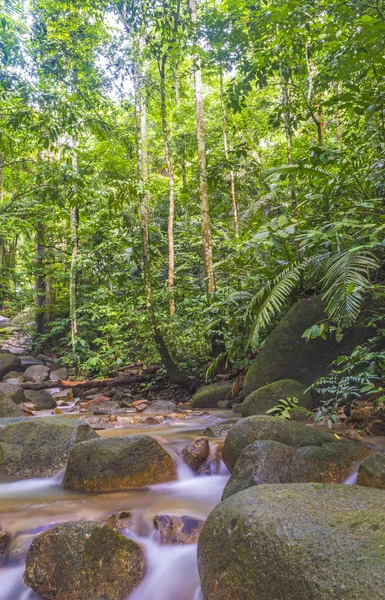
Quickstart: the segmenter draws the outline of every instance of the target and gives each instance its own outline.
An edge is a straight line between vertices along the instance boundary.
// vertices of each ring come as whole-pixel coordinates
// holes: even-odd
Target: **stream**
[[[180,460],[180,452],[184,446],[201,435],[205,427],[236,416],[228,411],[218,411],[214,414],[174,421],[160,426],[119,428],[98,432],[103,437],[145,434],[170,440],[164,447],[173,457],[177,465],[178,480],[150,487],[110,493],[82,493],[66,490],[61,487],[63,472],[51,478],[17,480],[4,477],[0,482],[0,522],[2,527],[12,535],[11,555],[0,568],[0,600],[39,600],[39,596],[22,583],[25,564],[25,552],[22,545],[29,536],[36,535],[55,524],[72,521],[102,520],[121,510],[134,510],[140,525],[139,532],[133,533],[127,529],[122,532],[142,545],[146,552],[147,570],[144,580],[130,596],[130,600],[202,600],[196,561],[196,545],[159,545],[152,519],[161,512],[177,515],[187,515],[205,519],[220,499],[229,474],[225,466],[221,466],[220,475],[196,475]]]

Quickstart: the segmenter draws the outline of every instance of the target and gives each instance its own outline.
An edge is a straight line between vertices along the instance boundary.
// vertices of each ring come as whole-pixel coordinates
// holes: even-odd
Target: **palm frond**
[[[362,247],[357,247],[344,252],[334,257],[330,261],[329,266],[322,282],[323,286],[326,291],[323,297],[326,302],[326,307],[329,317],[346,325],[352,324],[356,319],[360,313],[368,289],[370,285],[370,273],[379,268],[379,261],[373,253]]]

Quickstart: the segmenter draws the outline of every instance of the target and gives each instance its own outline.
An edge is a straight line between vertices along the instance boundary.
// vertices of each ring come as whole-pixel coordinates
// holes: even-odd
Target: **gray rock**
[[[143,412],[150,413],[154,413],[158,414],[163,415],[171,414],[177,412],[176,404],[170,401],[159,400],[153,402],[146,408],[145,408]]]
[[[65,467],[71,448],[77,443],[98,437],[90,426],[74,419],[51,417],[34,418],[30,417],[25,419],[1,419],[0,424],[0,473],[6,475],[13,475],[21,477],[41,477],[53,475]]]
[[[0,392],[0,418],[19,417],[23,417],[24,413],[22,409],[5,394]]]
[[[40,360],[33,356],[20,356],[21,364],[25,371],[25,369],[30,366],[38,365],[42,365],[43,364]]]
[[[23,378],[24,382],[40,382],[44,381],[48,379],[49,369],[44,365],[33,365],[28,367],[24,373]]]
[[[203,436],[218,438],[225,438],[230,430],[235,425],[236,420],[229,422],[221,422],[206,428],[203,433]]]
[[[185,545],[197,543],[201,531],[204,524],[204,520],[197,519],[190,516],[176,516],[162,513],[157,515],[154,519],[154,526],[159,532],[161,544],[180,544]]]
[[[56,407],[57,405],[55,398],[46,390],[25,390],[25,396],[28,402],[30,402],[38,406],[39,410],[48,410]]]
[[[362,486],[371,487],[381,489],[385,489],[385,456],[381,453],[374,453],[361,463],[358,472],[357,483]]]
[[[19,357],[11,354],[5,353],[0,353],[0,379],[4,377],[8,373],[12,371],[18,371],[21,366],[21,362]]]
[[[336,440],[332,434],[324,432],[311,428],[299,423],[268,416],[252,416],[240,420],[231,428],[226,438],[223,455],[223,460],[231,472],[242,451],[252,442],[265,439],[276,441],[295,448],[306,446],[320,446],[326,442]]]
[[[111,412],[115,411],[119,409],[119,404],[118,402],[110,401],[106,401],[100,404],[96,403],[92,403],[88,405],[88,410],[92,412],[96,412],[99,414],[107,414]]]
[[[20,404],[26,401],[26,399],[23,388],[17,385],[14,385],[7,382],[3,382],[5,383],[0,383],[0,395],[4,395],[11,400],[16,404]]]
[[[263,599],[271,600],[383,600],[385,587],[385,510],[382,491],[356,486],[309,484],[277,484],[256,486],[232,496],[217,506],[207,519],[198,541],[198,567],[205,600]]]
[[[144,435],[109,438],[101,438],[78,444],[72,448],[65,473],[63,487],[70,489],[90,491],[109,491],[133,488],[165,482],[176,479],[176,468],[170,455],[151,437]]]
[[[223,401],[230,400],[231,396],[232,383],[227,381],[224,382],[216,383],[200,388],[194,395],[191,400],[192,408],[218,408],[218,401]]]
[[[56,370],[51,370],[50,375],[50,380],[54,381],[63,380],[67,379],[68,375],[67,369],[64,367],[62,367]]]
[[[33,541],[27,555],[26,569],[24,575],[24,582],[44,600],[126,600],[143,578],[145,570],[144,552],[139,545],[106,524],[93,522],[59,524],[37,536]]]

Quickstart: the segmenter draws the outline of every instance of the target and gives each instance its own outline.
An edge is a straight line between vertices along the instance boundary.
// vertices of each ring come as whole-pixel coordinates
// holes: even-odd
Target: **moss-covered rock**
[[[324,443],[321,447],[317,446],[309,446],[297,449],[280,443],[266,440],[260,440],[249,445],[242,452],[236,463],[223,494],[223,499],[243,490],[256,485],[278,483],[298,483],[309,482],[332,483],[343,483],[353,470],[355,464],[363,460],[371,451],[360,443],[344,440]]]
[[[223,459],[230,472],[235,465],[242,451],[251,443],[260,440],[272,440],[296,448],[304,446],[320,446],[324,443],[335,439],[332,434],[320,431],[306,426],[300,423],[295,422],[268,416],[252,416],[240,420],[231,428],[225,440],[223,455]]]
[[[224,490],[222,498],[225,499],[234,494],[253,486],[257,485],[279,483],[298,483],[310,481],[310,474],[309,463],[297,452],[295,448],[276,442],[268,440],[259,440],[251,444],[244,449],[237,461],[230,478]]]
[[[198,544],[198,566],[205,600],[263,599],[271,600],[383,600],[385,587],[385,510],[382,491],[354,486],[311,484],[277,484],[257,486],[234,495],[218,505],[210,515],[201,532]]]
[[[314,419],[315,415],[306,408],[303,406],[294,406],[290,411],[290,416],[291,420],[299,422],[314,422]]]
[[[289,379],[274,382],[256,390],[246,397],[242,405],[242,416],[246,417],[254,415],[262,415],[277,405],[281,399],[285,399],[289,397],[296,397],[299,401],[299,405],[308,409],[312,409],[312,400],[311,393],[306,391],[306,387],[294,380]]]
[[[215,383],[201,388],[196,392],[192,398],[191,403],[194,408],[218,408],[218,401],[225,401],[231,398],[232,383],[227,381],[225,382]]]
[[[110,491],[140,487],[174,480],[177,476],[175,465],[171,457],[156,440],[149,436],[143,435],[138,436],[107,438],[101,438],[78,444],[71,450],[63,482],[63,487],[70,489],[89,491]]]
[[[0,353],[0,379],[9,372],[14,371],[18,371],[21,366],[21,361],[19,357],[14,355],[5,353]]]
[[[0,418],[23,417],[24,413],[22,409],[15,402],[9,398],[8,394],[2,393],[0,391]]]
[[[355,463],[361,462],[371,453],[370,449],[360,443],[343,439],[344,440],[336,440],[323,444],[322,447],[303,447],[298,449],[298,453],[300,454],[310,462],[312,476],[310,481],[320,481],[324,483],[343,483],[353,470]]]
[[[0,473],[7,475],[15,475],[21,477],[40,477],[52,475],[64,468],[71,449],[76,443],[99,437],[90,426],[78,420],[50,417],[45,418],[32,418],[16,420],[3,419],[0,423]]]
[[[143,578],[145,570],[144,553],[139,545],[106,524],[93,522],[61,524],[46,531],[35,538],[28,552],[24,580],[43,600],[126,600]]]
[[[381,453],[374,453],[361,463],[358,472],[357,483],[362,486],[371,487],[381,489],[385,489],[385,456]]]
[[[24,391],[20,386],[11,384],[6,382],[0,384],[0,393],[6,396],[16,404],[20,404],[26,401],[26,397]]]
[[[343,340],[339,343],[330,335],[326,341],[319,338],[306,343],[302,336],[305,330],[325,319],[324,304],[320,296],[300,300],[288,312],[272,332],[246,375],[243,388],[245,396],[272,382],[285,379],[294,379],[307,387],[319,377],[324,375],[332,361],[341,355],[350,353],[357,345],[362,343],[370,337],[370,332],[361,321],[345,334]]]

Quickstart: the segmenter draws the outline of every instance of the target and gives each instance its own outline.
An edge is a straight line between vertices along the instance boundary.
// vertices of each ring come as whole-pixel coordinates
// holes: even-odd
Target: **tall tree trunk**
[[[148,190],[149,168],[148,161],[146,104],[144,75],[142,71],[138,75],[136,94],[137,138],[138,160],[138,169],[140,193],[140,219],[143,249],[143,266],[144,282],[146,305],[149,322],[153,333],[156,344],[164,366],[171,382],[181,385],[185,387],[190,387],[191,383],[186,374],[180,370],[173,360],[170,354],[158,325],[152,298],[151,271],[149,240],[149,206],[150,196]]]
[[[36,329],[37,333],[43,335],[45,332],[45,284],[44,261],[44,250],[45,246],[44,241],[44,226],[42,222],[38,222],[36,226],[35,262],[35,292],[36,314]]]
[[[226,161],[229,161],[228,139],[227,136],[227,116],[224,92],[223,72],[221,70],[220,75],[220,92],[222,112],[223,124],[223,138],[224,150]],[[237,239],[239,235],[239,229],[238,210],[236,197],[235,182],[235,175],[233,170],[231,167],[230,174],[230,189],[232,205],[234,224],[234,226]]]
[[[161,108],[162,126],[164,145],[164,150],[168,173],[169,183],[169,207],[168,230],[168,281],[169,303],[169,310],[172,318],[175,314],[174,282],[175,278],[175,261],[174,238],[175,201],[175,181],[174,170],[170,154],[167,114],[166,95],[165,70],[167,58],[164,54],[159,67],[160,77],[161,101]]]
[[[75,355],[76,349],[76,343],[78,336],[77,307],[77,281],[78,277],[77,270],[78,253],[79,247],[78,237],[79,215],[78,206],[73,206],[70,210],[70,230],[71,252],[70,279],[70,313],[72,350]],[[74,155],[73,153],[72,164],[73,170],[76,174],[78,167],[76,153],[75,155],[76,142],[73,140]]]
[[[216,288],[215,283],[213,260],[212,240],[208,193],[207,176],[207,166],[204,117],[203,90],[202,75],[199,55],[196,53],[194,58],[195,66],[195,89],[196,111],[196,119],[198,154],[199,175],[200,189],[200,204],[202,235],[203,251],[203,261],[206,286],[206,290],[209,297],[214,293]],[[197,4],[196,0],[189,0],[189,4],[191,16],[196,38],[197,22]]]

